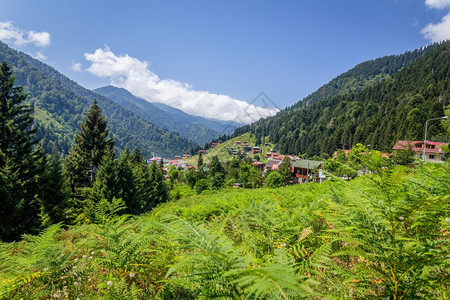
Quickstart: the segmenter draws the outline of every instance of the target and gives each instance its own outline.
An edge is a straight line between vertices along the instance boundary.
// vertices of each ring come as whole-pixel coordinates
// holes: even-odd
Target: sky
[[[96,0],[92,1],[16,0],[2,0],[0,14],[0,39],[12,47],[25,52],[48,64],[86,88],[92,89],[108,85],[126,88],[134,94],[153,102],[161,102],[181,109],[189,113],[206,117],[248,123],[269,115],[304,98],[335,77],[364,61],[388,55],[398,54],[450,38],[450,0],[336,0],[272,1],[256,0],[136,1]]]

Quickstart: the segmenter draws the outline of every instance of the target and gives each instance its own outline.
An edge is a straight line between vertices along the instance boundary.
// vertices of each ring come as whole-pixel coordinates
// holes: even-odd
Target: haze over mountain
[[[94,98],[98,99],[99,104],[107,118],[110,136],[114,138],[117,147],[122,150],[127,146],[131,148],[138,147],[145,156],[153,153],[163,156],[171,156],[184,153],[188,149],[198,146],[178,134],[156,125],[138,116],[129,110],[122,107],[113,101],[89,90],[79,85],[49,66],[21,52],[10,48],[4,43],[0,41],[0,60],[4,60],[13,66],[15,76],[17,76],[16,85],[23,85],[29,94],[28,100],[34,109],[34,115],[39,131],[38,137],[42,138],[43,147],[49,152],[54,147],[67,154],[72,144],[74,134],[79,128],[79,123],[83,118]]]
[[[157,125],[172,131],[174,131],[198,144],[202,145],[219,136],[219,134],[229,134],[233,132],[236,127],[243,125],[238,123],[208,119],[187,114],[180,110],[170,106],[160,103],[151,103],[144,99],[133,95],[125,89],[112,86],[107,86],[93,90],[93,91],[110,99],[139,116]]]

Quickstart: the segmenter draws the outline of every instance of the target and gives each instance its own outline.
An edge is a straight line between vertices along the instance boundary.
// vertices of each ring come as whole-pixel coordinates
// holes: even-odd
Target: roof
[[[267,168],[272,168],[273,165],[277,165],[281,163],[283,161],[279,160],[268,160],[267,164],[266,165]]]
[[[303,160],[299,160],[294,163],[294,168],[311,169],[317,168],[323,164],[323,161],[319,161],[309,160],[301,159]]]
[[[410,149],[413,151],[417,152],[421,152],[423,151],[423,147],[424,141],[413,141],[399,140],[395,145],[392,150],[406,150]],[[431,145],[435,146],[435,149],[431,149],[427,148],[425,150],[426,153],[444,153],[442,149],[444,145],[448,147],[449,143],[437,142],[427,141],[426,144],[427,146]]]

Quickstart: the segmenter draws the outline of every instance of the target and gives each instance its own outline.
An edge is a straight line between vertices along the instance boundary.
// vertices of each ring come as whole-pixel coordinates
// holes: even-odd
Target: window
[[[435,159],[435,155],[429,155],[429,159]]]

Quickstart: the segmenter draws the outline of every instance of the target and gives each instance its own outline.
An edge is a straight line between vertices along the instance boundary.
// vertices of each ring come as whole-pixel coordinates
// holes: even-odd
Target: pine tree
[[[133,213],[130,208],[133,207],[136,200],[136,196],[135,177],[133,172],[133,168],[131,155],[127,147],[124,151],[123,151],[118,164],[119,174],[120,183],[122,188],[122,193],[121,197],[124,201],[128,209],[128,213]]]
[[[40,220],[38,216],[40,207],[39,193],[42,174],[45,168],[45,158],[42,148],[36,146],[37,141],[33,138],[37,129],[30,129],[33,121],[30,107],[24,103],[27,97],[23,92],[23,87],[14,87],[15,78],[12,74],[12,70],[4,61],[0,66],[0,181],[1,185],[0,192],[0,238],[4,240],[17,240],[21,234],[35,232],[40,226]]]
[[[92,179],[91,172],[98,168],[106,147],[112,144],[112,140],[107,139],[108,133],[107,128],[107,122],[98,105],[97,100],[94,100],[79,131],[75,137],[75,143],[72,147],[70,153],[65,162],[65,169],[72,191],[74,192],[76,188],[88,187],[92,185]]]
[[[94,181],[92,190],[91,199],[96,203],[104,199],[109,200],[107,201],[112,202],[114,198],[118,199],[122,197],[123,192],[120,178],[119,169],[119,164],[117,160],[116,155],[111,147],[107,147],[105,151],[101,161]]]
[[[203,164],[203,157],[201,151],[199,154],[197,165],[197,167],[201,167]]]
[[[213,156],[211,160],[210,166],[211,186],[214,189],[219,189],[223,186],[225,179],[225,170],[221,163],[220,162],[217,156]]]
[[[62,160],[55,146],[53,152],[48,161],[46,169],[44,173],[44,177],[40,195],[43,200],[41,210],[41,214],[47,219],[50,224],[54,224],[66,221],[66,210],[68,206],[67,200],[68,198],[68,192],[62,168]]]
[[[152,191],[150,199],[152,207],[157,206],[156,205],[167,201],[168,199],[168,190],[167,186],[165,182],[164,176],[161,169],[158,167],[156,163],[152,163],[150,166],[150,180],[152,183]]]

